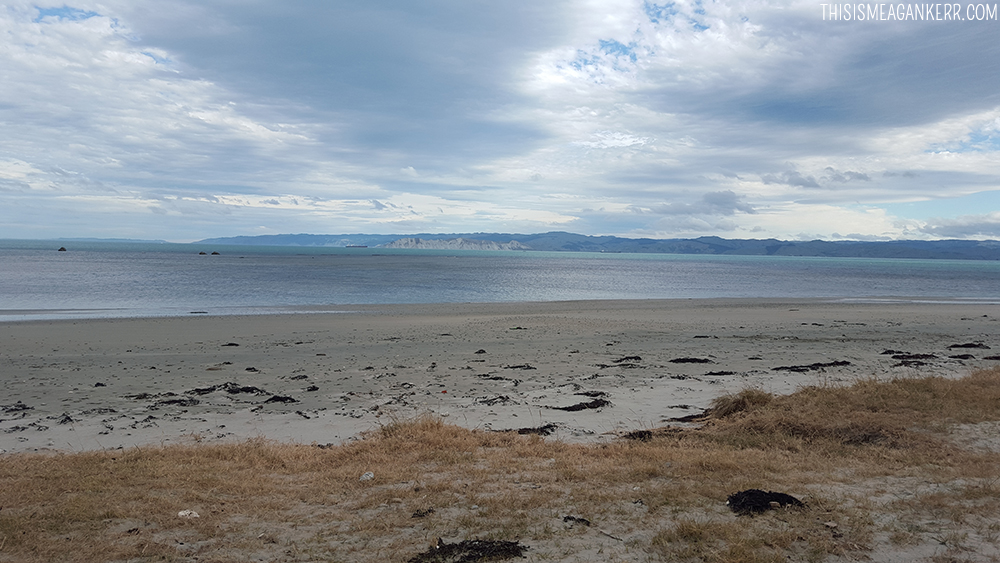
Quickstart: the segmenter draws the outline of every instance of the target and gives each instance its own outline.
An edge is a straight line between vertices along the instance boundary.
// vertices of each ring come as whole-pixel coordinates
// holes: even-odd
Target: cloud
[[[612,148],[622,148],[634,146],[641,146],[653,141],[647,137],[638,137],[625,132],[605,131],[600,131],[591,135],[592,141],[580,141],[573,143],[584,147],[601,149]]]
[[[1000,52],[994,22],[824,22],[820,5],[796,0],[766,0],[750,3],[629,0],[477,3],[441,0],[431,2],[297,3],[164,0],[155,6],[122,0],[75,0],[57,5],[14,0],[1,6],[0,109],[0,237],[39,237],[63,229],[62,236],[121,236],[142,238],[154,222],[160,239],[188,240],[266,230],[273,232],[337,229],[454,232],[572,228],[591,234],[670,233],[778,236],[931,237],[994,231],[967,218],[982,211],[965,203],[923,227],[902,207],[880,217],[868,210],[878,205],[946,198],[1000,189],[996,164],[1000,148]],[[29,210],[33,221],[25,221],[12,210]],[[155,222],[134,219],[156,211]]]
[[[712,192],[702,195],[698,201],[691,203],[677,202],[658,205],[647,209],[637,206],[632,206],[633,210],[640,213],[647,212],[663,215],[732,215],[738,212],[752,214],[756,212],[752,206],[744,201],[742,197],[731,191],[726,191]]]
[[[926,224],[920,227],[920,231],[936,238],[959,239],[1000,239],[1000,211],[996,211],[985,214],[965,215],[950,219],[942,218],[935,218],[928,220]]]
[[[0,86],[0,94],[7,104],[2,113],[20,125],[9,129],[0,142],[0,150],[25,157],[33,168],[41,170],[41,181],[57,182],[56,176],[90,178],[93,183],[150,185],[159,177],[178,187],[233,180],[251,183],[251,177],[266,178],[278,159],[287,159],[289,145],[308,145],[309,139],[290,125],[262,122],[239,110],[231,94],[210,81],[181,76],[161,62],[167,57],[150,57],[151,50],[136,43],[120,18],[76,8],[44,9],[33,26],[27,24],[32,14],[8,8],[0,26],[10,39],[2,61],[10,79]],[[62,190],[74,189],[72,183],[61,182]]]
[[[867,174],[848,170],[842,172],[837,170],[832,167],[828,167],[824,170],[828,173],[824,178],[830,181],[844,183],[858,181],[868,182],[872,180]]]
[[[813,176],[804,176],[797,171],[792,170],[774,174],[766,174],[760,177],[764,184],[783,184],[791,186],[814,188],[819,188],[820,185]]]
[[[732,215],[738,211],[752,214],[756,212],[752,206],[742,201],[743,197],[738,195],[731,191],[727,191],[711,192],[704,195],[702,199],[709,207],[712,211],[728,215]]]

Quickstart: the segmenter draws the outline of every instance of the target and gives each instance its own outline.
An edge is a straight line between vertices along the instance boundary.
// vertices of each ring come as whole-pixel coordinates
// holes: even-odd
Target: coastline
[[[956,377],[999,362],[983,358],[1000,353],[1000,305],[962,302],[931,303],[904,299],[872,302],[813,299],[720,299],[571,301],[511,303],[340,306],[289,314],[16,321],[0,323],[4,380],[0,381],[0,452],[78,451],[179,443],[238,441],[258,436],[286,442],[336,444],[392,421],[430,413],[467,428],[506,429],[554,427],[553,438],[574,442],[602,441],[632,430],[658,427],[705,409],[716,396],[754,386],[781,395],[807,385],[844,384],[860,379],[937,375]],[[988,348],[949,348],[980,343]]]

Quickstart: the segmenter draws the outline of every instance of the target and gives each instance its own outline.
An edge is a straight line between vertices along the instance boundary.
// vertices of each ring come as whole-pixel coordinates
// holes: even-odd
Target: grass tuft
[[[773,398],[773,395],[762,390],[754,388],[748,388],[736,394],[727,394],[714,399],[711,404],[708,414],[717,418],[726,418],[736,413],[747,412],[766,405],[770,403]]]

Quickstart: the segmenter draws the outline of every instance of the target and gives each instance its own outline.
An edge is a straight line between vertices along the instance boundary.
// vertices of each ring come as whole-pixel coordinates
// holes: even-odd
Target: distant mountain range
[[[549,232],[538,234],[512,234],[490,233],[391,235],[350,234],[334,235],[292,234],[230,237],[206,239],[195,244],[207,244],[328,247],[363,246],[393,248],[474,250],[517,250],[724,255],[751,255],[947,259],[1000,260],[1000,241],[947,240],[927,241],[783,241],[775,239],[726,239],[718,237],[702,237],[691,239],[636,239],[608,236],[590,236],[564,232]]]
[[[439,249],[450,250],[533,250],[515,240],[508,242],[497,242],[490,240],[478,240],[462,238],[444,239],[425,239],[409,237],[379,245],[383,248]]]

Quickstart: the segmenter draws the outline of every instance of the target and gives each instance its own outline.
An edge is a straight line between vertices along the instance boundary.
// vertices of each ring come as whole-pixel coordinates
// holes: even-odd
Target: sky
[[[378,234],[569,231],[582,234],[656,238],[721,237],[789,240],[1000,239],[1000,28],[996,4],[937,4],[929,20],[922,4],[825,4],[809,1],[477,0],[286,0],[123,0],[44,2],[0,2],[0,238],[99,237],[193,241],[211,237],[291,233]]]

